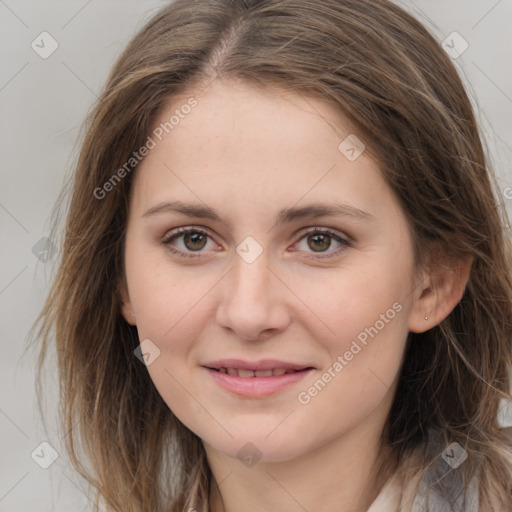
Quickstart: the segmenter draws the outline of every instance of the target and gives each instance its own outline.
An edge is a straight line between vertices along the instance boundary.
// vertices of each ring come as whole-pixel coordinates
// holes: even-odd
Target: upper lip
[[[293,363],[272,359],[268,359],[252,362],[239,359],[223,359],[204,363],[202,366],[215,369],[226,368],[244,369],[245,370],[260,371],[276,369],[295,370],[301,370],[313,367],[310,365]]]

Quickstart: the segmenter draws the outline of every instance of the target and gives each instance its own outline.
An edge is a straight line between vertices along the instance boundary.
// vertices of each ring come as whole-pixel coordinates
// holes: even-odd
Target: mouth
[[[248,398],[263,398],[280,392],[304,379],[308,375],[316,369],[310,366],[275,360],[268,360],[253,362],[232,359],[206,363],[202,365],[216,384],[224,390],[236,395]]]
[[[215,368],[211,367],[207,367],[207,368],[216,372],[238,377],[245,378],[255,378],[270,377],[274,376],[276,377],[281,376],[286,374],[290,374],[312,369],[312,367],[308,367],[301,369],[297,370],[281,368],[276,368],[265,370],[251,370],[238,368],[226,367]]]

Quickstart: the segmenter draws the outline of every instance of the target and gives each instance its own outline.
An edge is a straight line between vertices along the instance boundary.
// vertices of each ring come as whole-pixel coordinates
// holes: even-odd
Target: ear
[[[473,256],[468,256],[453,263],[441,265],[436,265],[423,274],[423,280],[414,292],[413,306],[409,318],[409,332],[422,333],[439,324],[450,314],[462,298],[469,278],[473,260]]]
[[[123,279],[121,284],[119,288],[119,294],[121,302],[121,312],[124,318],[128,324],[132,325],[136,325],[136,321],[135,314],[131,305],[127,287],[125,280]]]

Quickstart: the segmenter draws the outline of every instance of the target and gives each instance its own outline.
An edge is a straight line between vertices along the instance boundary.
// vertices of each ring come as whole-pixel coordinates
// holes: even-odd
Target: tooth
[[[234,368],[227,368],[227,373],[232,376],[238,376],[238,371]]]
[[[254,377],[255,373],[254,371],[242,369],[238,369],[238,376],[243,378]]]
[[[272,376],[272,370],[259,370],[261,371],[256,371],[254,372],[256,377],[268,377]]]
[[[225,368],[220,368],[219,371],[221,373],[227,373],[227,369]]]
[[[275,369],[272,371],[274,376],[280,376],[287,372],[286,371],[285,369]]]

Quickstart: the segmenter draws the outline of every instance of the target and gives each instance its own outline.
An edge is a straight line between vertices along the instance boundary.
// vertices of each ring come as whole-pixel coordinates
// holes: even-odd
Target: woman
[[[117,62],[90,118],[75,176],[60,269],[40,319],[43,358],[55,329],[68,445],[73,463],[96,489],[96,502],[113,511],[343,510],[347,511],[450,510],[511,511],[511,438],[496,424],[500,398],[510,398],[511,304],[510,246],[501,201],[494,191],[470,101],[448,56],[421,24],[389,1],[179,0],[164,8],[135,36]]]

